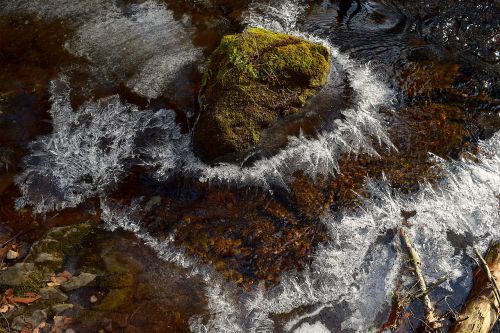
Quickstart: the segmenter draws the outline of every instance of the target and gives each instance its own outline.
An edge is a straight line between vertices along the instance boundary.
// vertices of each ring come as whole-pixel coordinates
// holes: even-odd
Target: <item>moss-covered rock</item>
[[[273,32],[258,28],[250,28],[240,34],[225,36],[210,58],[203,80],[200,94],[201,110],[194,134],[195,149],[201,157],[208,161],[212,161],[224,155],[246,151],[256,145],[260,141],[261,131],[276,123],[279,119],[294,113],[326,83],[330,67],[330,53],[326,47],[292,36]]]
[[[61,268],[64,261],[64,257],[80,245],[82,241],[92,230],[92,223],[81,223],[81,224],[70,226],[53,228],[41,239],[34,243],[28,255],[25,260],[25,262],[31,262],[49,272],[53,272]]]

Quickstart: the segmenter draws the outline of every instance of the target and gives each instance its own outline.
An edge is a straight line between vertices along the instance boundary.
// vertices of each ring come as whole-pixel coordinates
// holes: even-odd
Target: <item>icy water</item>
[[[76,272],[83,266],[106,266],[94,257],[117,258],[135,277],[132,302],[99,314],[119,323],[120,314],[127,314],[127,324],[113,326],[124,332],[129,325],[141,332],[376,332],[389,318],[392,294],[411,284],[397,230],[405,224],[422,257],[427,278],[432,281],[448,273],[451,278],[431,295],[436,301],[449,294],[446,302],[437,303],[440,310],[457,309],[463,302],[472,281],[471,244],[485,250],[489,241],[500,237],[500,137],[498,21],[500,11],[495,1],[268,1],[0,0],[0,220],[7,234],[38,227],[22,236],[28,243],[37,239],[47,228],[92,220],[99,224],[95,238],[78,257],[67,258],[67,268]],[[262,143],[247,157],[210,166],[198,158],[191,147],[191,133],[199,110],[198,91],[205,62],[224,34],[239,32],[252,25],[299,36],[326,45],[332,52],[332,68],[327,85],[297,114],[265,131]],[[420,309],[416,303],[413,322],[416,327]],[[74,301],[88,297],[84,290]]]

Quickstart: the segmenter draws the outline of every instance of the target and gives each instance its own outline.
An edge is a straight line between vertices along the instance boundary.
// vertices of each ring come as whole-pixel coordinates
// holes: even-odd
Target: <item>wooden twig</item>
[[[436,314],[435,308],[430,299],[428,295],[428,289],[422,269],[422,263],[420,257],[418,253],[415,249],[413,244],[405,229],[406,228],[401,228],[401,235],[408,252],[412,265],[414,269],[417,280],[419,286],[420,294],[421,294],[420,298],[423,304],[425,313],[425,326],[433,330],[440,328],[443,325],[439,322],[439,318]]]
[[[1,244],[0,243],[0,248],[2,248],[18,238],[19,237],[34,230],[34,228],[29,228],[31,229],[22,230],[17,233],[13,236]]]
[[[423,291],[419,291],[419,292],[411,296],[410,302],[411,301],[415,299],[421,299],[422,297],[427,295],[433,290],[448,280],[448,275],[445,275],[434,282],[428,285],[427,289]]]
[[[3,248],[4,247],[13,241],[22,234],[23,234],[24,231],[21,231],[19,232],[1,244],[0,243],[0,248]]]

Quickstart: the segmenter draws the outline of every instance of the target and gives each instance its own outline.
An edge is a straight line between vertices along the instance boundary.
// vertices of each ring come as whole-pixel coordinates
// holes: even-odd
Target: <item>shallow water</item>
[[[0,170],[1,222],[10,233],[31,230],[23,236],[28,243],[41,235],[46,228],[89,220],[100,221],[97,240],[86,250],[107,253],[123,252],[125,266],[137,277],[134,287],[145,285],[163,293],[153,303],[162,311],[149,313],[122,305],[118,312],[134,316],[130,324],[140,331],[245,332],[366,332],[382,326],[390,312],[392,292],[410,284],[397,231],[402,226],[402,212],[417,212],[408,221],[411,235],[424,261],[426,274],[431,281],[449,273],[451,279],[431,296],[451,295],[450,307],[458,309],[471,285],[471,246],[474,241],[484,250],[490,240],[499,238],[500,150],[498,7],[493,1],[220,1],[114,1],[17,0],[0,2]],[[301,112],[265,131],[261,145],[227,164],[207,165],[193,153],[190,136],[199,108],[197,96],[205,61],[223,35],[243,30],[246,26],[257,26],[301,36],[329,47],[334,58],[328,84]],[[69,258],[66,266],[77,272],[82,267],[104,265],[84,253],[80,258]],[[100,311],[101,318],[121,322],[113,311]],[[114,325],[123,332],[128,326]],[[446,303],[437,306],[446,312]]]

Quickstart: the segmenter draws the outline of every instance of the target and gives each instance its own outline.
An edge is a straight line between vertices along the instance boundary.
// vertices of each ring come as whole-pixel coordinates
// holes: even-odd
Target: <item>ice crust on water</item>
[[[321,322],[316,322],[312,325],[306,322],[307,323],[302,324],[298,329],[293,332],[296,333],[330,333],[330,329],[329,331]]]
[[[148,98],[155,98],[161,95],[175,92],[172,85],[184,66],[194,64],[201,60],[201,51],[193,46],[186,28],[180,22],[175,20],[171,11],[153,1],[148,1],[133,6],[130,14],[125,15],[120,11],[107,12],[92,18],[79,27],[75,37],[70,40],[67,48],[74,54],[88,59],[98,67],[101,73],[106,73],[111,76],[127,82],[127,86],[137,93]]]
[[[70,88],[65,77],[51,84],[52,106],[49,111],[53,121],[53,134],[40,137],[29,146],[33,153],[24,159],[24,172],[15,179],[23,195],[16,202],[18,208],[31,205],[37,213],[58,210],[68,207],[74,207],[89,197],[103,195],[123,178],[132,165],[146,165],[163,174],[167,170],[177,166],[177,162],[189,148],[189,138],[181,134],[175,122],[175,115],[172,111],[162,110],[155,112],[138,110],[135,106],[121,103],[117,96],[86,103],[76,111],[72,109],[70,101]],[[164,164],[151,166],[151,160],[157,158],[166,159]]]
[[[7,1],[3,1],[0,9],[0,13],[12,14],[21,12],[32,13],[44,19],[55,19],[57,18],[68,19],[77,24],[87,19],[100,13],[116,10],[114,3],[109,1],[95,0],[76,1],[70,0],[9,0]]]
[[[196,65],[202,61],[201,50],[193,46],[190,38],[188,20],[178,21],[174,19],[173,13],[162,4],[152,0],[145,1],[139,4],[130,5],[130,9],[125,10],[112,1],[93,0],[79,1],[55,0],[11,0],[4,8],[0,8],[0,13],[29,12],[46,19],[60,18],[75,28],[75,32],[65,45],[68,51],[75,55],[88,59],[95,67],[96,76],[105,77],[112,81],[124,81],[131,90],[147,98],[155,98],[165,94],[174,94],[178,81],[188,80],[182,76],[181,69],[186,66]]]

